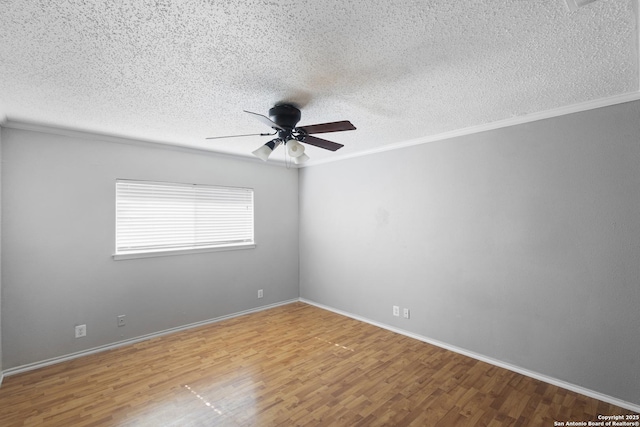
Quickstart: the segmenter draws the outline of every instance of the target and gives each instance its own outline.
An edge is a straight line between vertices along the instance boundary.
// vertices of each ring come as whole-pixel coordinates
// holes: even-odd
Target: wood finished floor
[[[597,421],[597,415],[628,414],[632,412],[386,330],[301,303],[295,303],[146,341],[5,378],[0,391],[0,426],[290,426],[506,426],[553,426],[555,421]]]

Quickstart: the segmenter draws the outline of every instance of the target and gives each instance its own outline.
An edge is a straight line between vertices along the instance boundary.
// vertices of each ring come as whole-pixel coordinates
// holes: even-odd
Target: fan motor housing
[[[288,129],[294,129],[296,125],[299,121],[301,117],[301,113],[299,109],[292,105],[288,104],[280,104],[273,107],[269,110],[269,116],[274,123],[283,128]]]

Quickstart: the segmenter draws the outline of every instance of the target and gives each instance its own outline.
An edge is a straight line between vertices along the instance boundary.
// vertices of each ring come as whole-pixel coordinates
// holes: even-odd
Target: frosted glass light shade
[[[252,152],[252,154],[264,161],[268,161],[267,160],[269,156],[273,151],[271,148],[266,145],[263,145],[256,150]]]
[[[308,159],[309,161],[309,156],[303,153],[301,153],[303,154],[297,157],[293,157],[294,164],[300,164],[306,162]]]
[[[305,147],[297,141],[293,139],[292,139],[286,142],[289,155],[293,158],[296,158],[301,156],[305,154],[304,153]]]
[[[260,147],[256,150],[251,153],[265,162],[268,158],[273,151],[281,142],[280,140],[272,140]]]

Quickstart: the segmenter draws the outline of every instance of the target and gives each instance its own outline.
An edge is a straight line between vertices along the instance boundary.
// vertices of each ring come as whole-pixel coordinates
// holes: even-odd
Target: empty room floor
[[[556,421],[597,421],[597,415],[634,414],[629,411],[390,331],[303,303],[293,303],[125,346],[5,378],[0,391],[0,426],[273,426],[278,425],[325,426],[448,426],[553,426]]]

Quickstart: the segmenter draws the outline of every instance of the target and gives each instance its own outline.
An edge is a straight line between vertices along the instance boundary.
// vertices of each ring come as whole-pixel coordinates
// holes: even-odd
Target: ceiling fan
[[[296,127],[301,117],[301,111],[292,104],[277,104],[269,110],[269,117],[256,113],[244,110],[274,130],[274,133],[267,133],[212,137],[205,139],[215,139],[242,136],[261,135],[259,136],[276,135],[278,136],[251,153],[265,162],[271,153],[281,144],[285,144],[288,153],[292,158],[295,164],[301,164],[310,158],[304,153],[305,147],[300,143],[305,143],[329,150],[336,151],[344,145],[310,135],[312,134],[353,130],[357,129],[348,121],[342,121],[325,123]]]

